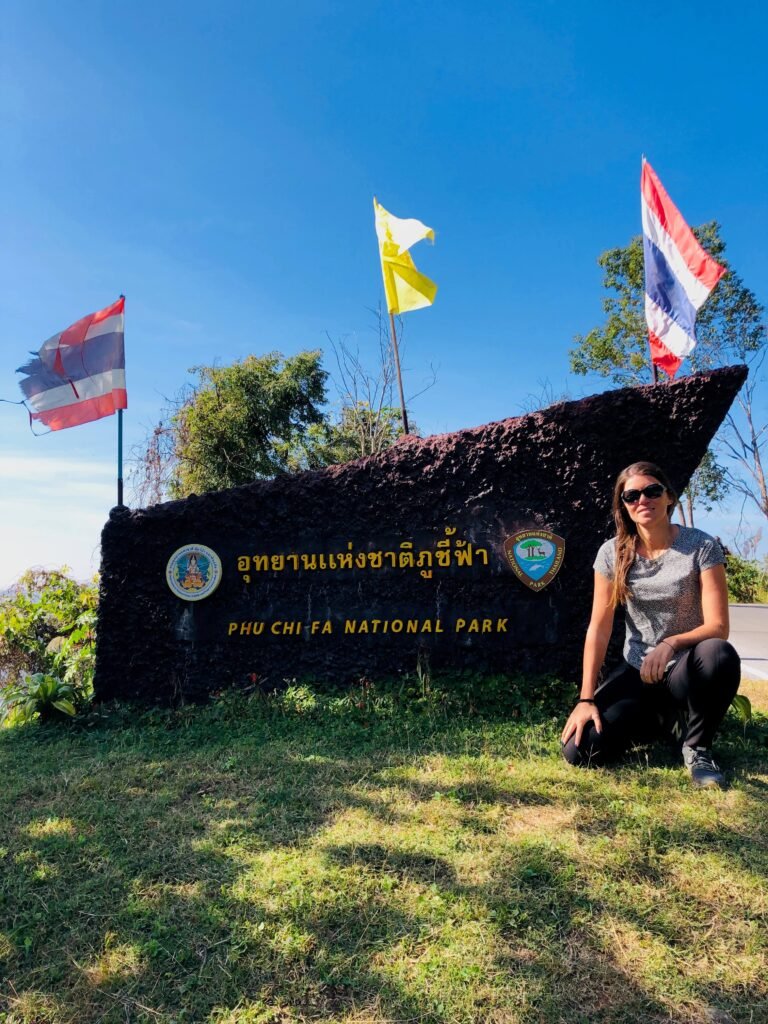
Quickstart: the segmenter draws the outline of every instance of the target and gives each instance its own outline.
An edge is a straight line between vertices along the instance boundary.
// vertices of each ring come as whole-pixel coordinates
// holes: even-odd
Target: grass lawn
[[[747,732],[731,716],[717,750],[733,784],[727,792],[693,792],[671,751],[638,749],[621,767],[608,771],[576,771],[559,760],[555,724],[460,717],[434,706],[417,710],[385,702],[320,701],[308,693],[284,700],[226,698],[208,707],[139,714],[124,708],[81,725],[19,728],[0,731],[0,1020],[6,1024],[115,1024],[119,1022],[237,1024],[305,1022],[527,1022],[694,1022],[768,1022],[768,829],[768,716],[759,713]]]

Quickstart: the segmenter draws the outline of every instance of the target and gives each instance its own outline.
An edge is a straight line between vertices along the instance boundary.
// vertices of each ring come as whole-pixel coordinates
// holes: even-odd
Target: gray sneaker
[[[693,748],[683,744],[682,750],[684,762],[695,785],[702,788],[725,788],[725,783],[724,775],[714,760],[711,753],[707,748],[699,747]]]

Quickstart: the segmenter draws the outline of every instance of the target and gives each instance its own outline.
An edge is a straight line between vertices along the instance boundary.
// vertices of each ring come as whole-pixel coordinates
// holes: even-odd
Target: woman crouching
[[[724,777],[711,755],[710,745],[740,682],[740,660],[727,638],[729,633],[728,603],[723,551],[716,540],[699,530],[675,525],[669,520],[678,499],[665,473],[651,462],[636,462],[624,469],[616,481],[612,505],[617,536],[600,547],[595,562],[593,610],[585,641],[581,695],[561,735],[564,756],[572,765],[598,766],[621,755],[632,743],[653,740],[665,731],[682,740],[683,760],[696,786],[723,787]],[[616,606],[625,605],[626,633],[622,661],[598,687],[598,678],[610,639]]]

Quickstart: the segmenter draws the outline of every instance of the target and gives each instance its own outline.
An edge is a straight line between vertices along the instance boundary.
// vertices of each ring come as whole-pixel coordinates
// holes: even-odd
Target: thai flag
[[[19,383],[32,419],[41,421],[54,431],[86,423],[112,414],[118,409],[127,408],[124,343],[124,312],[125,300],[122,296],[113,305],[84,317],[76,323],[47,340],[29,362],[16,371],[28,375]]]
[[[645,310],[653,363],[663,369],[672,379],[683,360],[696,347],[695,324],[697,312],[726,270],[706,253],[668,195],[650,164],[643,158],[641,181],[641,198],[645,275]]]

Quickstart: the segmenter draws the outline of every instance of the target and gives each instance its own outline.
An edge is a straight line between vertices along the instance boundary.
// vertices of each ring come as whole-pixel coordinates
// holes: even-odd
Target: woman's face
[[[622,501],[624,508],[632,521],[638,526],[650,529],[659,524],[668,521],[671,502],[669,492],[665,489],[658,498],[649,498],[641,493],[636,502],[628,503]],[[651,476],[639,474],[628,478],[624,485],[622,493],[626,493],[633,490],[641,491],[650,485],[659,485],[660,481]]]

